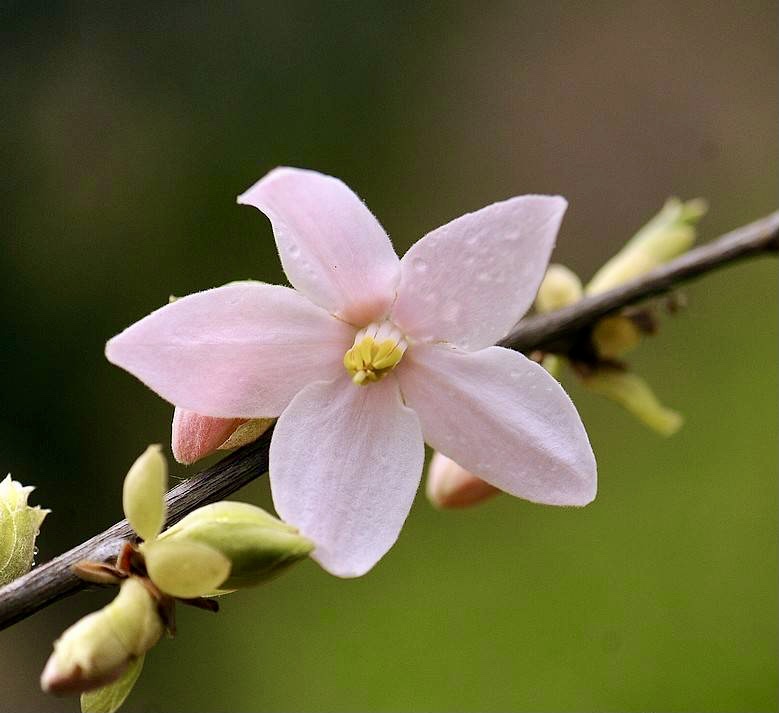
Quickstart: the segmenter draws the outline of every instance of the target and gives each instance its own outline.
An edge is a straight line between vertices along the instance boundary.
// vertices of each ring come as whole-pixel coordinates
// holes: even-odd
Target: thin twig
[[[501,344],[525,352],[564,345],[604,315],[639,301],[671,290],[686,281],[720,267],[752,256],[779,252],[779,211],[698,248],[636,280],[603,294],[586,298],[572,306],[549,314],[530,317],[520,322]],[[0,589],[0,631],[55,602],[90,586],[72,574],[71,566],[81,560],[103,561],[115,556],[133,532],[124,520]],[[271,429],[256,442],[242,448],[211,467],[189,478],[168,493],[168,524],[172,524],[198,507],[227,497],[267,471]]]

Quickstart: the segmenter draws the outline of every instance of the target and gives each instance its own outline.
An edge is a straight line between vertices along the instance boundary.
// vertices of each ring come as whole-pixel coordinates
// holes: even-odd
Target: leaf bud
[[[131,467],[125,479],[123,487],[123,508],[128,521],[138,535],[144,540],[151,541],[161,532],[166,516],[165,491],[168,477],[166,461],[161,451],[161,445],[150,445]]]
[[[662,210],[636,233],[617,254],[601,267],[586,287],[586,294],[591,295],[607,291],[641,275],[689,250],[696,238],[696,225],[708,209],[706,201],[700,198],[684,202],[673,196],[667,200]]]
[[[218,588],[219,593],[260,584],[274,577],[296,562],[310,554],[315,547],[311,541],[299,534],[297,528],[272,516],[256,506],[241,502],[223,501],[197,509],[167,530],[158,539],[158,543],[197,543],[217,550],[230,561],[230,575]]]
[[[155,601],[146,586],[138,579],[132,577],[123,581],[118,596],[104,608],[85,617],[65,631],[54,644],[54,650],[45,667],[41,677],[41,687],[46,693],[65,694],[82,692],[103,686],[118,679],[135,659],[145,654],[161,638],[164,628]]]

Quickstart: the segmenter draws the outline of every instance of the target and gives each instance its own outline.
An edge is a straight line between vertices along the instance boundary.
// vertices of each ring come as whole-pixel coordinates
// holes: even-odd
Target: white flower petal
[[[585,505],[594,499],[597,485],[595,460],[582,422],[573,404],[558,382],[541,367],[517,352],[497,347],[467,353],[441,345],[418,344],[409,349],[396,371],[406,404],[419,416],[426,442],[466,469],[506,492],[535,502],[556,505]]]
[[[267,215],[271,222],[283,267],[291,284],[318,305],[356,325],[363,326],[386,315],[394,299],[400,271],[398,258],[385,231],[363,202],[340,180],[314,171],[290,168],[279,168],[272,171],[238,198],[238,203],[252,205]]]
[[[164,398],[177,406],[205,415],[227,418],[277,417],[297,392],[312,381],[335,378],[344,372],[343,355],[353,342],[354,329],[329,314],[292,289],[255,282],[231,284],[178,299],[152,313],[109,341],[106,347],[107,358],[131,373]]]
[[[431,232],[410,248],[401,261],[401,278],[397,300],[392,312],[392,320],[406,333],[424,341],[448,341],[470,351],[492,345],[505,336],[531,305],[544,274],[567,203],[562,197],[529,195],[513,198],[465,215]]]
[[[311,384],[295,397],[277,423],[270,449],[270,478],[274,504],[280,516],[317,545],[312,556],[330,573],[344,577],[360,576],[369,570],[394,544],[411,507],[420,480],[424,457],[424,447],[419,421],[414,413],[403,405],[396,380],[391,376],[367,386],[357,386],[346,375],[334,381]]]

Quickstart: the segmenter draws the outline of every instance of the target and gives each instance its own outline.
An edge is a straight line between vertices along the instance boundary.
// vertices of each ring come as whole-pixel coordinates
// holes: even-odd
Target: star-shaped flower
[[[284,271],[295,289],[254,282],[235,283],[178,299],[137,322],[107,343],[107,359],[126,369],[175,406],[209,416],[242,419],[279,417],[270,447],[270,479],[274,504],[279,514],[317,544],[313,556],[327,570],[339,576],[358,576],[369,570],[393,545],[410,510],[422,473],[425,442],[504,491],[535,502],[556,505],[585,505],[596,493],[596,464],[584,427],[568,395],[544,369],[517,352],[495,346],[532,304],[549,258],[567,202],[559,197],[522,195],[467,214],[427,234],[399,260],[385,231],[359,198],[340,180],[311,171],[281,167],[271,172],[237,199],[258,208],[271,220]]]

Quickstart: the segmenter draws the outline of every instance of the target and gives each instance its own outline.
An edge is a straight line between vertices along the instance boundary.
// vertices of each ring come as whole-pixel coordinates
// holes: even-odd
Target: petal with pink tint
[[[399,261],[385,231],[363,202],[340,180],[314,171],[283,167],[275,169],[237,198],[238,203],[251,205],[262,211],[270,219],[284,270],[291,284],[318,305],[359,327],[385,316],[394,299],[400,273]]]
[[[504,337],[532,304],[546,268],[567,203],[562,197],[527,195],[513,198],[465,215],[431,232],[411,247],[401,261],[401,280],[391,318],[404,332],[422,341],[448,341],[470,352],[492,345]]]
[[[173,455],[177,462],[189,465],[215,452],[247,419],[223,418],[206,416],[181,408],[176,408],[174,412],[171,443]]]
[[[434,506],[444,509],[468,507],[479,503],[499,493],[499,489],[466,470],[449,458],[441,453],[435,452],[429,465],[426,486],[426,493],[429,500]]]
[[[495,346],[475,353],[464,352],[442,345],[418,344],[409,350],[396,371],[406,404],[419,416],[426,442],[466,469],[506,492],[534,502],[555,505],[585,505],[594,499],[597,487],[596,464],[586,432],[573,403],[557,381],[542,368],[519,353]]]
[[[396,379],[389,377],[366,386],[357,386],[345,375],[334,381],[311,384],[298,394],[278,421],[270,448],[270,478],[274,504],[279,515],[317,545],[312,557],[331,573],[343,577],[359,576],[370,570],[395,542],[411,507],[420,480],[424,457],[424,445],[417,415],[403,405]]]
[[[298,391],[313,381],[334,378],[343,374],[342,356],[353,343],[354,329],[326,312],[292,289],[255,282],[241,282],[183,297],[145,317],[108,342],[105,352],[108,360],[127,370],[164,398],[177,406],[205,415],[227,418],[277,417]]]

